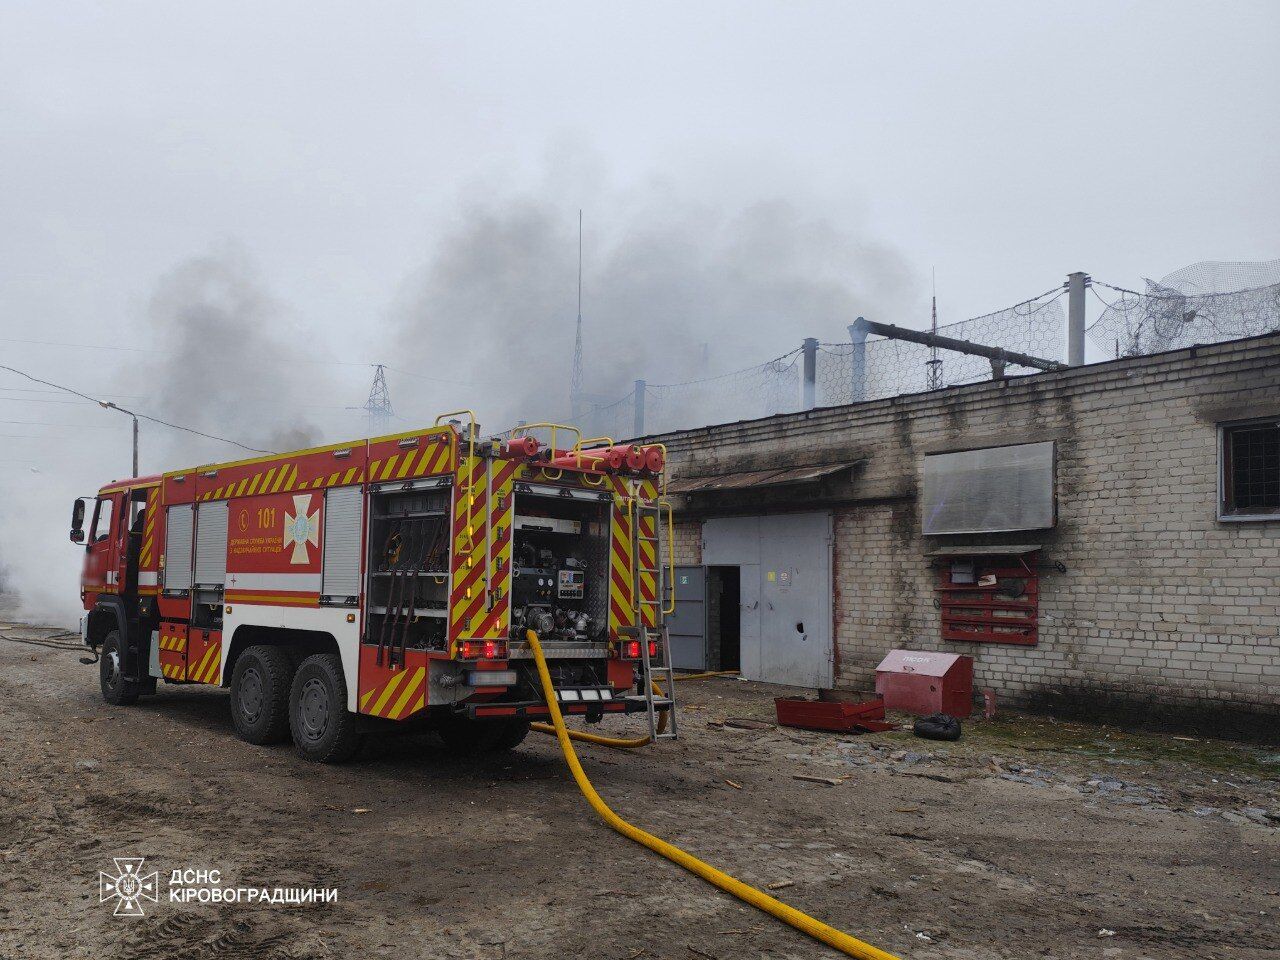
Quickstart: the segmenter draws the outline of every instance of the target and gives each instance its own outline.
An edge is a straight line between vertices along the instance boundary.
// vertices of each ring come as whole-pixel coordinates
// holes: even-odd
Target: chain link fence
[[[810,406],[833,406],[982,381],[994,376],[991,359],[893,338],[872,336],[843,343],[810,343],[814,382],[805,384],[806,349],[802,347],[760,365],[709,378],[670,384],[639,383],[631,393],[612,402],[590,404],[579,419],[585,434],[618,439],[798,411]],[[1145,294],[1093,280],[1090,288],[1105,308],[1086,334],[1108,356],[1135,356],[1280,330],[1280,260],[1260,263],[1200,263],[1156,281],[1148,281]],[[1065,284],[1012,307],[937,328],[938,335],[1055,363],[1066,359]],[[1004,376],[1037,372],[1008,361]],[[1119,295],[1110,301],[1098,293],[1099,286]]]
[[[1105,306],[1101,316],[1086,329],[1091,341],[1109,356],[1120,357],[1136,356],[1280,331],[1280,260],[1254,263],[1198,263],[1171,274],[1159,281],[1147,280],[1145,293],[1093,280],[1092,293]],[[1097,291],[1099,286],[1118,296],[1109,300]]]
[[[855,343],[824,343],[819,346],[815,374],[816,405],[827,406],[876,399],[990,379],[992,375],[991,363],[983,357],[933,349],[922,344],[872,337],[862,346]],[[1065,355],[1065,316],[1059,299],[1066,291],[1056,287],[1037,298],[986,315],[938,327],[938,335],[1031,355],[1042,360],[1060,361]],[[1011,364],[1005,370],[1010,375],[1035,371]]]

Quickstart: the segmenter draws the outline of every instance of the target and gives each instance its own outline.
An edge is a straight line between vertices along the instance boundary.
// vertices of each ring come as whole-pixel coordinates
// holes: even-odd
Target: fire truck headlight
[[[486,687],[513,686],[517,683],[518,677],[516,671],[512,670],[480,671],[468,671],[467,678],[468,685],[474,687]]]

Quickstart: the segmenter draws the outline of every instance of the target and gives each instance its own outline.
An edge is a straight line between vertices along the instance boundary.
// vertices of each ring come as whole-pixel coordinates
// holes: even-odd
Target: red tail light
[[[626,642],[623,646],[622,657],[628,659],[639,659],[641,656],[641,646],[639,641],[635,640],[631,640]],[[657,645],[656,641],[649,641],[648,646],[648,650],[650,658],[656,657],[657,651]]]
[[[505,643],[498,641],[463,641],[459,647],[459,654],[461,659],[470,660],[481,659],[492,660],[505,659],[506,655]]]

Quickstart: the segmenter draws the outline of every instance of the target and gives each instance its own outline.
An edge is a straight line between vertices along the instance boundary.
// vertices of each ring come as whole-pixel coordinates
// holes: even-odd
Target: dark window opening
[[[1280,424],[1272,421],[1223,427],[1222,454],[1222,517],[1280,517]]]

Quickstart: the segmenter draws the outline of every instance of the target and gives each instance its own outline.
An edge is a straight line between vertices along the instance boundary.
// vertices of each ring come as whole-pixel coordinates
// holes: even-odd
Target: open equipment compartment
[[[447,630],[450,554],[450,487],[402,492],[371,493],[369,511],[367,610],[364,642],[402,649],[447,650]]]
[[[609,556],[612,499],[606,493],[566,496],[562,492],[518,485],[515,493],[512,554],[510,655],[514,658],[530,656],[524,637],[526,629],[535,629],[545,650],[558,656],[602,658],[608,655]]]

